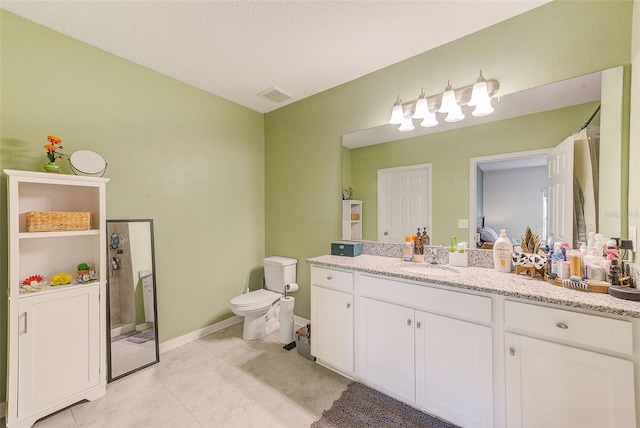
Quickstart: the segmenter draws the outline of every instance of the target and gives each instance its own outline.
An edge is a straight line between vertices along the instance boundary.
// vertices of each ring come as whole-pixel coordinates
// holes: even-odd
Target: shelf
[[[102,231],[98,229],[92,229],[94,230],[72,231],[48,232],[23,232],[19,233],[19,239],[49,238],[68,237],[86,236],[90,236],[99,235]]]
[[[79,283],[73,283],[55,286],[49,284],[39,291],[33,292],[21,292],[16,296],[10,298],[10,299],[15,298],[21,299],[60,292],[66,291],[71,289],[94,286],[101,283],[98,281],[93,281],[93,282],[81,284]]]

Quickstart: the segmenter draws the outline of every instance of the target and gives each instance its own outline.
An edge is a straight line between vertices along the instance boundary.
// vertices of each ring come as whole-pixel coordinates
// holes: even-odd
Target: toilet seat
[[[266,289],[261,289],[240,295],[232,299],[230,303],[237,308],[241,309],[251,307],[259,307],[268,306],[275,301],[282,297],[280,294]]]

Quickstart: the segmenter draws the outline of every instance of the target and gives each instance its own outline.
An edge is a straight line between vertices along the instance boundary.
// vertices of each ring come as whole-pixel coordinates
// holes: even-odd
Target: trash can
[[[296,347],[298,354],[314,362],[317,359],[311,355],[311,348],[310,325],[308,325],[300,328],[296,331],[295,338]]]

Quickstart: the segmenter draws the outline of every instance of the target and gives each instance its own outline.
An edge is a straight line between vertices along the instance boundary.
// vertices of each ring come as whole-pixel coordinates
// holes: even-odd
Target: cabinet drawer
[[[630,322],[568,311],[512,301],[505,301],[505,324],[507,329],[548,337],[564,341],[572,342],[630,355],[632,354],[632,326]]]
[[[341,291],[348,292],[353,292],[353,273],[313,266],[311,268],[311,284]]]
[[[491,323],[491,299],[487,297],[419,285],[383,278],[361,275],[359,283],[361,295],[375,298],[385,301],[417,309],[477,322],[486,323]]]

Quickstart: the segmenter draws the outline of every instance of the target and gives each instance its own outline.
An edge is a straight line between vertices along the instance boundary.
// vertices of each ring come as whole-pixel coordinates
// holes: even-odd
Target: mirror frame
[[[111,302],[110,293],[110,263],[108,251],[111,240],[107,235],[107,255],[106,266],[109,266],[109,271],[107,276],[106,293],[106,306],[107,362],[107,382],[110,383],[123,377],[144,369],[152,365],[156,364],[160,361],[158,329],[157,304],[156,270],[155,263],[155,252],[154,229],[153,219],[108,219],[106,222],[107,225],[105,233],[109,234],[108,229],[109,224],[116,223],[149,223],[150,231],[151,269],[152,269],[153,291],[154,332],[155,336],[154,340],[155,348],[155,359],[149,363],[145,363],[133,369],[117,375],[113,376],[112,366],[111,325],[111,313],[110,306]]]

